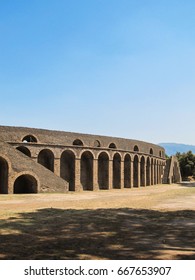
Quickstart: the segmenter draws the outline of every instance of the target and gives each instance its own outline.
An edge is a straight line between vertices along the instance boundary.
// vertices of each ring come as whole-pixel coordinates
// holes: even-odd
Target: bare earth
[[[180,185],[159,185],[145,188],[90,192],[58,194],[1,195],[0,196],[0,259],[195,259],[195,183],[185,183]]]

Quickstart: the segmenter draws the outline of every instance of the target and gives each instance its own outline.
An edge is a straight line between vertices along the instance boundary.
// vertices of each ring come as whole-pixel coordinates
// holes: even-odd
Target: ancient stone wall
[[[162,179],[165,165],[165,152],[163,148],[157,145],[140,141],[112,137],[48,130],[28,128],[0,126],[0,139],[1,143],[0,162],[1,173],[5,175],[5,179],[0,180],[0,193],[5,193],[20,192],[20,184],[22,188],[21,192],[25,192],[25,184],[28,185],[28,192],[60,192],[71,191],[94,190],[117,189],[137,187],[143,187],[162,183]],[[21,181],[17,180],[18,176],[21,176]],[[6,183],[8,186],[6,192]]]

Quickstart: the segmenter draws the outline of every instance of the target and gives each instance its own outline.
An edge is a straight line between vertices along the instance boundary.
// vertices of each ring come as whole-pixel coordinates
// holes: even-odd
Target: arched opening
[[[114,149],[116,149],[117,148],[115,143],[110,143],[109,146],[109,148]]]
[[[133,187],[139,187],[139,182],[138,184],[139,180],[139,170],[138,166],[139,164],[139,160],[137,155],[135,155],[133,163]]]
[[[100,141],[99,140],[95,140],[94,143],[94,147],[101,147]]]
[[[6,160],[4,158],[0,157],[0,194],[8,194],[8,164]]]
[[[79,139],[77,139],[73,141],[73,145],[79,146],[83,146],[83,142]]]
[[[124,188],[130,188],[131,186],[131,159],[130,155],[127,154],[124,159]]]
[[[83,153],[81,157],[81,184],[83,188],[83,190],[93,190],[93,155],[88,151],[87,151]]]
[[[118,153],[114,155],[113,162],[113,188],[116,189],[120,189],[121,187],[121,157]]]
[[[68,182],[69,186],[69,191],[75,191],[75,156],[73,152],[71,151],[64,151],[61,156],[60,163],[60,177],[64,179],[64,180]]]
[[[37,193],[38,189],[37,188],[37,180],[31,175],[29,175],[25,174],[20,176],[15,180],[14,187],[14,194],[22,194],[33,193]]]
[[[137,145],[134,146],[134,151],[139,152],[139,149]]]
[[[45,149],[41,151],[40,152],[38,156],[38,163],[40,164],[51,171],[54,172],[54,155],[52,151],[48,149]]]
[[[150,154],[153,155],[153,149],[151,147],[150,152]]]
[[[18,146],[20,147],[15,148],[24,154],[29,157],[31,157],[31,153],[29,149],[28,148],[23,146]]]
[[[159,155],[161,158],[162,154],[161,151],[159,151]]]
[[[142,155],[140,165],[140,186],[145,186],[146,182],[145,184],[145,159]]]
[[[99,189],[108,189],[109,187],[109,159],[108,155],[104,152],[103,152],[99,155],[98,160],[98,179]]]
[[[146,171],[146,185],[149,186],[150,186],[150,160],[148,156],[147,160]]]
[[[22,142],[27,143],[37,143],[37,140],[35,136],[31,135],[29,135],[25,136],[22,140]]]

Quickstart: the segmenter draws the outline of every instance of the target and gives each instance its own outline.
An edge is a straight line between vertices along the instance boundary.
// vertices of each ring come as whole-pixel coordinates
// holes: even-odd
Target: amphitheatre
[[[153,144],[135,140],[131,140],[119,138],[76,133],[29,128],[13,127],[0,126],[0,194],[23,193],[64,192],[74,191],[119,189],[124,188],[131,188],[143,186],[157,185],[163,183],[181,182],[180,174],[178,164],[174,156],[167,162],[165,158],[165,152],[163,148]]]
[[[166,160],[165,150],[160,146],[142,141],[112,137],[22,127],[0,126],[0,260],[7,260],[13,259],[22,260],[47,260],[51,259],[70,260],[157,259],[195,259],[194,235],[195,227],[195,192],[194,183],[182,183],[178,162],[174,156]]]

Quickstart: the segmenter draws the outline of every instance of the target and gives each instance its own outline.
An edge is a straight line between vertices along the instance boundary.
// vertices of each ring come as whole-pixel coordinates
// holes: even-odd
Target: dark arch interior
[[[145,161],[144,157],[141,158],[140,167],[140,186],[145,186]]]
[[[150,184],[150,169],[151,171],[150,166],[150,162],[149,158],[147,158],[146,171],[146,185],[149,186]]]
[[[54,172],[54,156],[52,151],[47,149],[45,149],[41,151],[38,156],[38,163],[42,165],[46,168],[53,172]]]
[[[0,157],[0,194],[7,194],[8,192],[8,164],[6,160]]]
[[[138,153],[139,149],[137,145],[136,144],[134,147],[134,151],[137,151]]]
[[[153,149],[151,147],[150,152],[150,154],[153,155]]]
[[[84,152],[81,157],[81,183],[83,187],[83,190],[93,190],[93,155],[89,152]]]
[[[61,156],[60,165],[60,174],[61,178],[62,178],[69,183],[69,191],[74,191],[75,189],[75,156],[73,152],[71,151],[64,151]]]
[[[130,188],[131,186],[131,159],[130,155],[126,155],[124,161],[124,187],[126,188]]]
[[[116,144],[114,143],[110,143],[109,148],[116,149]]]
[[[98,158],[98,179],[99,189],[108,189],[109,181],[109,158],[107,154],[103,152],[103,153],[100,154]]]
[[[138,178],[139,174],[138,171],[139,173],[138,166],[138,158],[136,155],[134,158],[133,167],[134,171],[133,169],[133,175],[134,187],[138,187]]]
[[[27,147],[22,146],[15,148],[24,154],[29,157],[31,157],[31,152],[30,151]]]
[[[29,135],[25,136],[22,140],[22,142],[35,143],[37,143],[37,140],[35,136],[32,135]]]
[[[79,139],[77,139],[73,141],[73,145],[82,146],[83,146],[83,142]]]
[[[118,189],[122,188],[121,187],[121,158],[119,154],[115,154],[113,160],[113,188]]]
[[[29,175],[20,175],[16,180],[14,184],[14,194],[33,193],[37,193],[37,181],[33,176]]]

